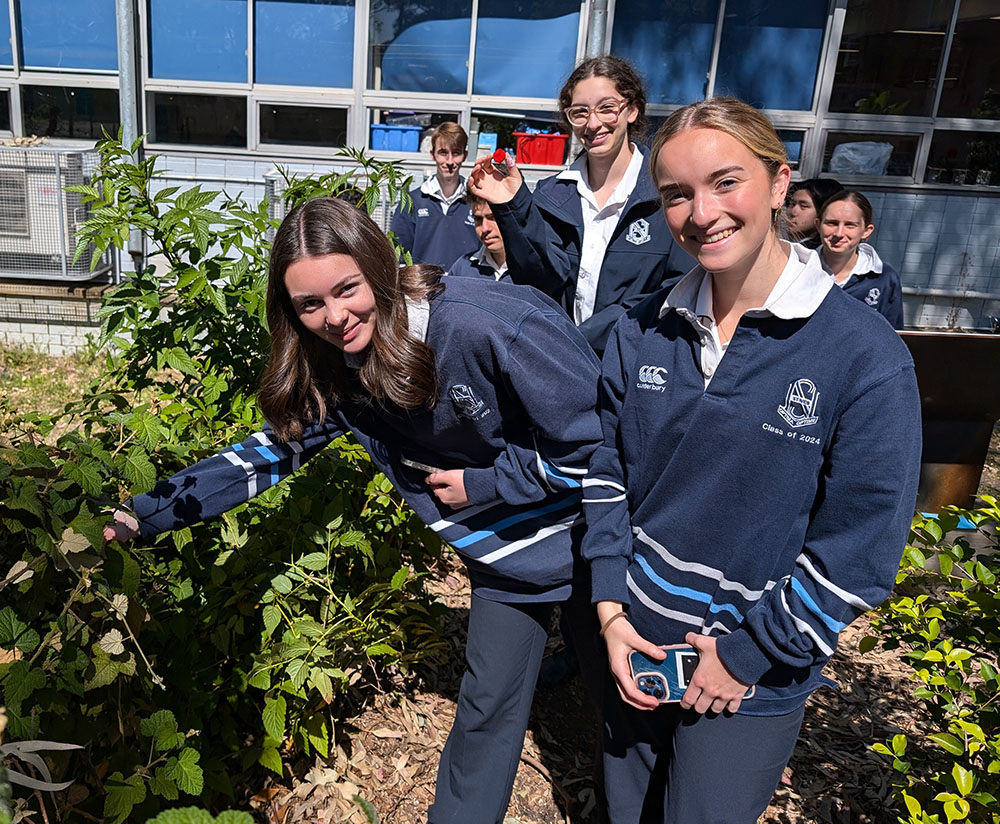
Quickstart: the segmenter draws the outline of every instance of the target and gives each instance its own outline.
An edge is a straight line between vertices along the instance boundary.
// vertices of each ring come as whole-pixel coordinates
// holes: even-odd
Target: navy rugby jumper
[[[492,205],[492,211],[504,240],[509,274],[513,282],[534,286],[554,298],[572,317],[584,229],[583,213],[576,182],[553,176],[539,181],[533,193],[523,184],[510,202]],[[678,277],[695,263],[672,239],[661,208],[659,195],[645,161],[634,188],[625,205],[606,252],[600,272],[593,315],[580,325],[580,330],[599,354],[603,351],[612,326],[624,312],[663,286],[666,279]],[[647,147],[636,146],[648,158]]]
[[[447,270],[455,260],[478,249],[480,241],[475,232],[470,207],[463,199],[452,202],[444,212],[441,200],[417,187],[409,191],[413,201],[412,210],[407,211],[397,207],[392,219],[390,227],[400,245],[411,253],[413,264],[437,265]]]
[[[628,603],[629,618],[641,636],[657,644],[682,643],[689,630],[718,637],[718,654],[735,678],[758,687],[754,698],[741,702],[741,715],[781,715],[798,709],[811,691],[828,681],[820,674],[844,626],[882,601],[891,590],[914,509],[922,434],[919,401],[910,353],[886,321],[831,284],[814,254],[791,244],[799,275],[775,287],[815,295],[808,313],[755,311],[744,314],[707,388],[700,367],[700,341],[695,325],[659,293],[632,311],[614,329],[604,358],[600,407],[605,442],[594,455],[585,484],[586,533],[581,551],[592,567],[593,599]],[[676,286],[677,295],[696,287],[704,272],[697,268]]]
[[[447,274],[456,277],[470,277],[477,278],[484,277],[496,280],[511,282],[509,271],[504,271],[500,278],[496,278],[496,270],[483,259],[483,246],[478,251],[461,257],[452,264]]]
[[[866,271],[856,271],[840,286],[844,291],[874,308],[888,320],[894,329],[901,330],[904,324],[902,293],[900,277],[896,270],[881,260],[875,249],[868,244],[862,243],[859,248],[859,257],[868,264],[863,267]]]
[[[184,470],[131,502],[144,536],[178,528],[225,512],[282,480],[342,433],[351,432],[419,516],[461,555],[469,569],[473,588],[484,598],[505,601],[560,601],[570,594],[575,544],[582,528],[581,483],[590,456],[601,437],[596,411],[598,364],[590,348],[561,309],[537,291],[483,278],[444,278],[442,291],[431,299],[426,341],[435,352],[441,394],[433,410],[386,409],[376,404],[345,404],[332,411],[325,422],[308,427],[300,439],[281,443],[266,430]],[[464,479],[471,505],[458,511],[438,501],[423,481],[427,474],[400,463],[400,456],[445,469],[466,468]]]

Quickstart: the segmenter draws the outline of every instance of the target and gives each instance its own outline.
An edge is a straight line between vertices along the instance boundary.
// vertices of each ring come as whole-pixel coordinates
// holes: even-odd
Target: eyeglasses
[[[610,124],[616,121],[623,109],[629,105],[628,99],[615,102],[609,101],[603,102],[594,108],[584,105],[577,105],[564,108],[564,113],[569,123],[574,126],[583,126],[588,122],[591,112],[595,114],[601,123]]]

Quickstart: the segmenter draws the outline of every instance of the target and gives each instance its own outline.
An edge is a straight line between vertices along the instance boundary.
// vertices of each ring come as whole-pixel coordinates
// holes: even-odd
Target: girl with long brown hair
[[[455,721],[441,760],[430,822],[501,822],[506,810],[521,750],[551,610],[556,602],[581,615],[571,623],[582,631],[594,624],[586,584],[574,579],[582,521],[582,476],[601,433],[595,410],[598,364],[588,345],[559,307],[532,289],[486,279],[444,278],[437,267],[398,268],[392,245],[369,218],[343,201],[319,197],[292,210],[278,229],[272,252],[266,302],[273,348],[258,398],[269,424],[264,431],[185,470],[131,501],[131,514],[120,511],[105,532],[108,540],[150,536],[225,512],[285,477],[338,436],[350,431],[420,517],[461,555],[469,570],[472,589],[465,671],[459,695]],[[588,650],[593,635],[578,642],[577,650]]]

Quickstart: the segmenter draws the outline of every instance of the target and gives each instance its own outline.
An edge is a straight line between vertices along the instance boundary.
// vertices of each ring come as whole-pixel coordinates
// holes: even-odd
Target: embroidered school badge
[[[466,385],[458,384],[449,388],[448,393],[454,405],[456,412],[459,416],[471,419],[476,419],[481,416],[485,405],[484,401],[478,398],[470,387]]]
[[[872,307],[877,306],[880,298],[880,289],[876,287],[873,287],[865,298],[865,303]]]
[[[789,385],[784,404],[778,407],[777,411],[786,422],[794,428],[799,428],[812,425],[818,422],[819,418],[816,414],[819,393],[812,381],[802,378],[794,381]]]
[[[646,243],[651,240],[649,229],[649,224],[644,218],[639,218],[631,223],[627,231],[626,240],[631,243],[638,246]]]

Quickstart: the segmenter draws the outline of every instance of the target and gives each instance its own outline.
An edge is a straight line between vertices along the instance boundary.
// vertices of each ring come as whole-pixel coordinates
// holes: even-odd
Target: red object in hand
[[[506,161],[507,155],[505,150],[501,149],[496,149],[491,157],[491,161],[494,169],[505,176],[508,174],[508,169]]]

